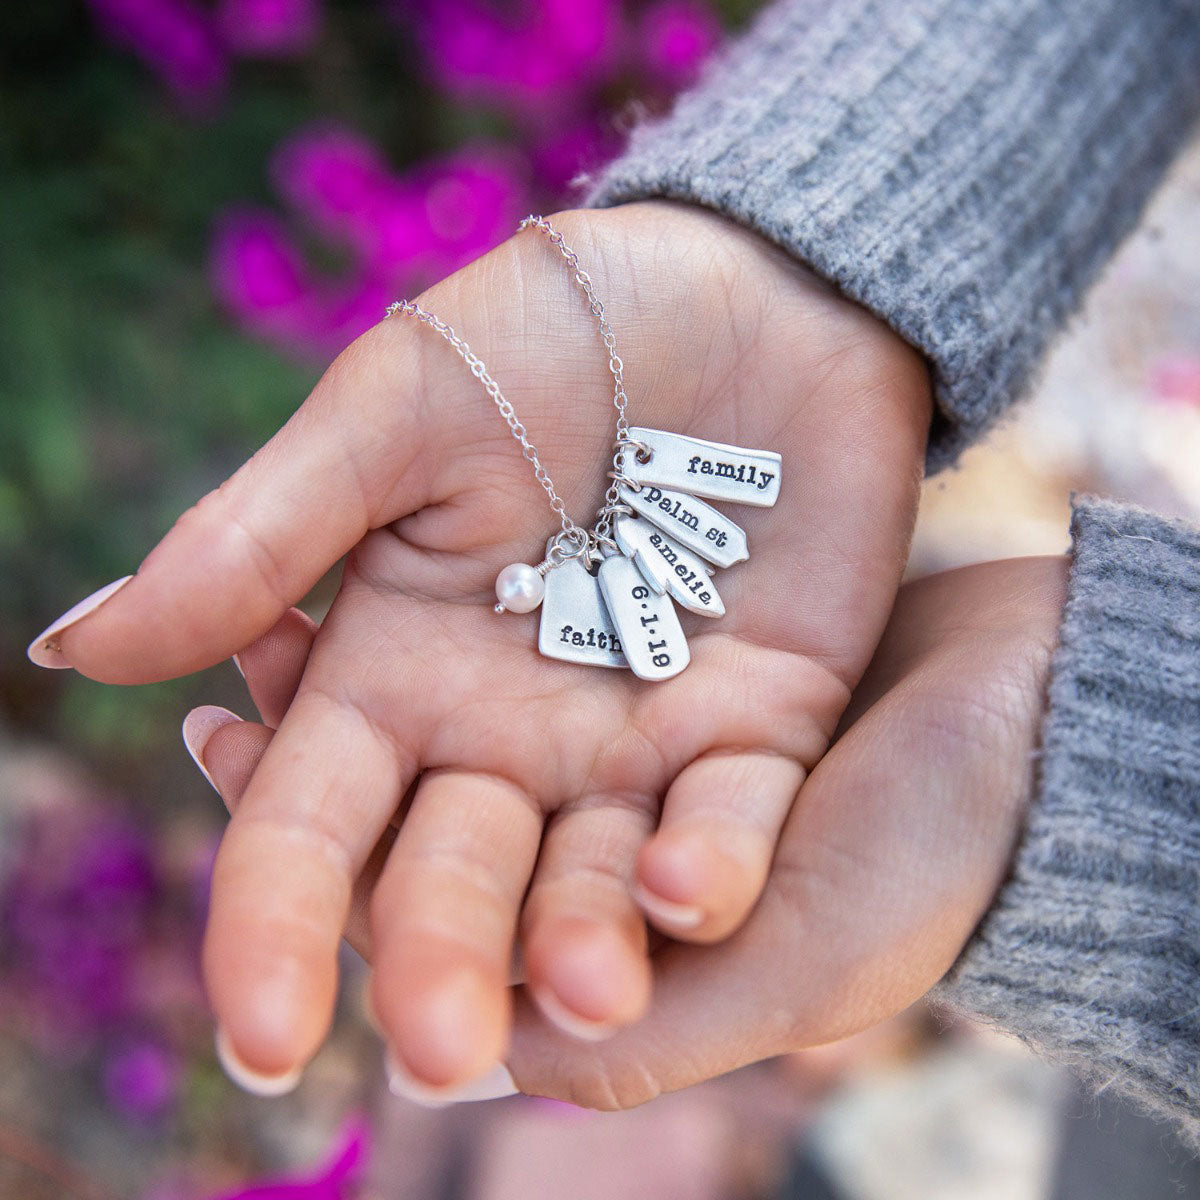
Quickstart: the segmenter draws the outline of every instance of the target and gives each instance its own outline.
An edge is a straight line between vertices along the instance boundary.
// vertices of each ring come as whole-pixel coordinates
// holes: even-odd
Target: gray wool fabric
[[[1178,1120],[1190,1145],[1200,1150],[1200,529],[1109,501],[1077,501],[1072,522],[1073,557],[1067,602],[1051,676],[1038,793],[1010,878],[965,953],[935,993],[945,1004],[1013,1031],[1099,1085],[1115,1084],[1154,1111]]]
[[[786,0],[770,7],[664,120],[634,130],[628,150],[594,182],[587,202],[601,206],[658,195],[716,208],[780,244],[883,319],[929,358],[938,406],[927,459],[932,470],[948,464],[1020,394],[1052,338],[1131,225],[1200,109],[1200,4],[1195,0]]]
[[[931,470],[948,464],[1022,393],[1047,347],[1139,213],[1200,109],[1200,4],[1193,0],[785,0],[769,9],[665,119],[634,131],[629,149],[593,183],[589,202],[598,206],[659,195],[716,208],[781,245],[887,322],[929,358],[937,405],[927,462]],[[1018,1034],[1101,1084],[1114,1083],[1180,1124],[1191,1144],[1200,1149],[1200,531],[1132,508],[1089,499],[1075,505],[1072,576],[1044,727],[1039,790],[1012,874],[970,946],[936,993],[942,1001]]]

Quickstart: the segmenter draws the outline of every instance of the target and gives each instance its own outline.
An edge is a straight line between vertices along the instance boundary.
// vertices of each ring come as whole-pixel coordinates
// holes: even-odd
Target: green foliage
[[[47,697],[21,654],[25,641],[46,621],[94,587],[133,568],[179,512],[221,479],[282,422],[311,387],[317,372],[286,362],[233,327],[216,307],[207,278],[206,249],[214,214],[232,201],[268,195],[264,164],[277,138],[315,113],[316,104],[280,68],[266,69],[217,114],[204,118],[181,113],[140,66],[102,42],[77,4],[49,1],[0,7],[0,317],[0,613],[3,619],[3,687],[9,723],[47,716],[21,699],[31,689],[58,706],[51,730],[90,747],[148,745],[177,736],[178,707],[122,698],[119,718],[102,689],[70,681]]]
[[[281,138],[318,119],[337,120],[368,135],[397,167],[480,136],[505,136],[505,118],[484,108],[451,104],[427,84],[383,3],[329,0],[318,52],[287,62],[237,60],[228,92],[210,113],[187,112],[135,58],[105,41],[79,0],[0,4],[0,494],[0,724],[39,724],[45,732],[94,747],[105,745],[117,721],[102,690],[34,680],[21,652],[29,636],[78,597],[135,567],[180,511],[221,480],[282,423],[311,387],[317,372],[286,361],[233,326],[214,302],[206,261],[214,217],[232,204],[275,203],[266,165]],[[177,710],[148,702],[136,718],[146,745],[175,734]],[[736,22],[751,8],[750,0],[725,0],[724,16]]]

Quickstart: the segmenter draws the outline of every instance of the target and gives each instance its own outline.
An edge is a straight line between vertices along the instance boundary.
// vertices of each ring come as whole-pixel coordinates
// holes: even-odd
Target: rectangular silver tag
[[[666,593],[682,607],[703,616],[719,617],[725,614],[725,608],[709,573],[710,567],[655,526],[641,518],[622,515],[617,519],[614,529],[614,538],[624,554],[633,559],[647,582],[657,594]]]
[[[665,532],[676,542],[720,567],[727,567],[748,558],[748,548],[745,533],[737,524],[703,501],[682,493],[658,486],[646,485],[638,492],[624,485],[620,490],[620,500]]]
[[[628,667],[619,636],[610,617],[597,578],[589,573],[581,559],[573,558],[545,572],[545,595],[541,607],[538,648],[544,656],[582,664],[618,668]]]
[[[765,507],[773,506],[778,499],[781,474],[781,456],[777,453],[734,446],[636,426],[630,430],[630,437],[644,444],[651,453],[647,463],[639,462],[636,454],[626,454],[625,472],[638,483],[659,485],[712,499]]]
[[[690,662],[690,652],[673,603],[669,597],[655,594],[631,559],[621,553],[607,558],[600,564],[598,575],[601,590],[630,668],[640,678],[654,681],[667,679],[681,672]]]

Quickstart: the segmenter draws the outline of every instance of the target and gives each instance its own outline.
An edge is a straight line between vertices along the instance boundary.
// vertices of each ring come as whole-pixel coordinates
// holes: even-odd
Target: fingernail
[[[232,657],[232,662],[241,677],[245,680],[245,673],[240,661],[239,655],[235,654]]]
[[[599,1042],[611,1037],[616,1031],[616,1027],[607,1023],[589,1020],[568,1009],[554,993],[547,988],[531,988],[535,1000],[544,1015],[563,1032],[577,1039],[590,1042]]]
[[[700,925],[704,918],[704,910],[697,906],[683,904],[668,900],[650,891],[640,884],[633,886],[633,895],[636,902],[646,914],[656,922],[682,930],[692,929]]]
[[[249,1093],[263,1097],[277,1097],[293,1092],[301,1078],[304,1069],[298,1066],[281,1074],[269,1075],[256,1071],[245,1064],[237,1054],[224,1030],[218,1027],[215,1036],[215,1043],[217,1058],[228,1077],[236,1084]]]
[[[457,1087],[441,1088],[431,1086],[414,1078],[390,1050],[385,1053],[385,1066],[390,1091],[395,1095],[426,1107],[435,1108],[457,1103],[490,1100],[518,1094],[519,1090],[506,1066],[499,1062],[485,1075],[469,1083]]]
[[[203,761],[204,750],[213,734],[219,729],[227,725],[243,721],[241,717],[222,707],[213,705],[205,705],[193,709],[186,715],[182,724],[182,736],[186,748],[196,766],[214,789],[219,791]]]
[[[31,642],[27,650],[27,656],[35,665],[50,669],[69,669],[71,665],[61,652],[58,637],[61,633],[94,611],[134,577],[130,575],[109,583],[76,604],[44,630]]]

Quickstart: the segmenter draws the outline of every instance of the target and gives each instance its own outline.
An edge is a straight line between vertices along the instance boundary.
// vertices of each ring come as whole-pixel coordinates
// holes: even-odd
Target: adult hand
[[[856,691],[838,739],[808,779],[782,834],[772,874],[760,903],[737,935],[714,946],[665,945],[655,955],[656,990],[653,1007],[641,1023],[596,1046],[571,1045],[544,1024],[522,995],[509,1065],[521,1089],[599,1108],[626,1108],[756,1060],[842,1038],[899,1012],[925,993],[953,963],[991,902],[1006,872],[1028,803],[1048,669],[1065,596],[1066,560],[1049,558],[991,562],[932,576],[904,586],[874,661]],[[295,616],[254,649],[247,678],[267,718],[287,702],[306,655]],[[235,807],[272,732],[262,724],[225,725],[209,741],[203,760],[230,806]],[[387,846],[358,879],[348,938],[368,958],[372,951],[367,912]]]
[[[821,756],[886,622],[907,550],[931,408],[924,363],[889,330],[760,239],[711,214],[673,204],[651,203],[555,218],[593,277],[620,342],[633,422],[782,452],[784,489],[774,510],[741,513],[754,554],[719,580],[729,615],[689,627],[693,665],[665,685],[545,660],[534,649],[534,617],[494,616],[489,596],[501,565],[534,557],[556,525],[540,487],[478,383],[432,331],[404,319],[385,321],[345,351],[286,427],[227,482],[183,516],[130,582],[90,613],[35,644],[34,653],[110,683],[142,683],[205,668],[256,642],[345,553],[343,582],[275,734],[248,782],[217,859],[205,955],[208,989],[230,1053],[258,1075],[285,1079],[317,1049],[333,1011],[336,947],[346,922],[353,884],[407,795],[406,814],[378,881],[373,913],[376,1012],[397,1058],[419,1082],[451,1087],[482,1075],[506,1052],[510,1030],[509,958],[520,918],[526,978],[547,1015],[580,1034],[604,1034],[641,1016],[650,996],[644,925],[627,885],[634,876],[651,919],[668,933],[702,942],[722,937],[744,920],[765,881],[778,832],[804,777]],[[611,387],[593,321],[553,246],[524,233],[428,291],[420,301],[459,330],[488,364],[530,432],[572,515],[593,513],[605,488],[612,433]]]

